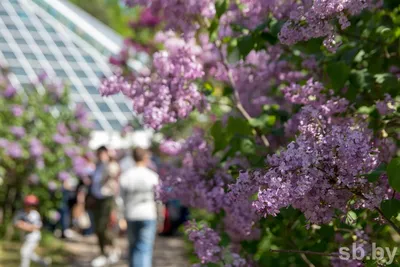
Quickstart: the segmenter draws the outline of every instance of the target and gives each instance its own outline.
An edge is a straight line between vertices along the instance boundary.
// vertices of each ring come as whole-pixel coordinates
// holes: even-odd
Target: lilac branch
[[[390,220],[391,219],[387,217],[380,208],[376,207],[375,206],[375,210],[378,211],[378,212],[391,227],[400,235],[400,229],[394,222]]]
[[[225,68],[227,72],[229,81],[231,86],[232,86],[234,93],[234,99],[235,105],[238,110],[245,119],[250,122],[253,119],[243,106],[241,102],[239,94],[233,76],[231,68],[230,68],[226,58],[222,52],[220,45],[218,50],[222,59],[222,63]],[[268,139],[262,132],[258,127],[254,127],[254,129],[256,133],[261,139],[265,147],[268,148],[270,147],[270,143]]]

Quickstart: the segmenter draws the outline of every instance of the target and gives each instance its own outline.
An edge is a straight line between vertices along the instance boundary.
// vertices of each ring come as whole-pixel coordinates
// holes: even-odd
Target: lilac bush
[[[115,75],[106,79],[99,91],[104,95],[121,93],[132,100],[133,111],[142,117],[145,124],[164,133],[166,137],[159,149],[175,163],[165,167],[161,175],[162,182],[159,193],[162,199],[178,199],[193,210],[197,220],[208,221],[205,229],[192,224],[188,229],[188,238],[194,242],[194,252],[199,256],[199,265],[220,266],[348,266],[372,263],[366,258],[361,262],[340,261],[335,236],[344,231],[344,239],[360,243],[366,239],[355,234],[370,226],[369,239],[392,247],[395,243],[389,231],[400,233],[397,219],[400,209],[397,193],[400,189],[399,165],[400,126],[399,122],[400,90],[398,45],[400,41],[398,3],[393,0],[278,1],[244,0],[235,1],[223,0],[183,1],[158,0],[152,1],[124,0],[128,7],[143,7],[143,16],[131,26],[146,25],[146,16],[154,38],[146,48],[152,59],[147,68],[137,72],[130,71],[127,62],[135,53],[126,47],[114,62],[118,69]]]
[[[52,83],[44,76],[40,77],[38,84],[33,85],[34,88],[40,84],[49,89],[45,94],[41,94],[35,89],[30,91],[27,97],[23,95],[12,86],[8,79],[6,71],[0,70],[0,105],[2,109],[0,136],[0,174],[7,179],[0,190],[5,209],[3,210],[5,223],[8,223],[13,211],[18,203],[19,199],[13,199],[6,193],[15,190],[14,198],[21,194],[33,193],[39,196],[41,203],[40,208],[44,215],[53,208],[57,208],[59,195],[52,192],[61,186],[62,182],[69,179],[82,176],[83,163],[79,163],[88,149],[87,145],[89,137],[91,123],[86,111],[81,107],[72,110],[68,107],[69,99],[64,87],[58,83]],[[60,116],[54,117],[48,112],[57,107]]]

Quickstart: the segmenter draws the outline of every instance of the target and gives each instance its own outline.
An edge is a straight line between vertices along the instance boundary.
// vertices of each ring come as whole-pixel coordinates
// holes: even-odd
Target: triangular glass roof
[[[83,103],[92,114],[97,130],[102,131],[120,131],[123,125],[132,118],[131,104],[121,95],[104,98],[99,95],[98,88],[102,78],[111,74],[111,69],[108,63],[108,59],[111,54],[118,52],[122,39],[115,33],[92,17],[66,2],[58,0],[0,0],[0,63],[5,62],[13,74],[11,78],[15,86],[25,86],[37,80],[37,75],[44,71],[51,77],[57,77],[70,85],[73,103]],[[135,61],[133,68],[141,68],[140,61]]]

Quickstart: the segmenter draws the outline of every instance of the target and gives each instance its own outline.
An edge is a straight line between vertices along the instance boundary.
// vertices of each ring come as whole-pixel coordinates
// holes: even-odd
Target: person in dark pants
[[[110,255],[106,257],[105,249],[106,245],[110,245],[114,247],[112,234],[108,228],[108,224],[113,207],[114,199],[118,189],[118,184],[115,178],[111,174],[109,170],[109,164],[110,158],[106,147],[102,146],[97,151],[97,157],[98,159],[95,170],[92,176],[92,180],[89,192],[92,198],[93,204],[92,208],[94,224],[94,229],[98,239],[101,255],[92,261],[92,266],[102,266],[109,264],[116,263],[119,259],[119,253],[118,249],[114,249]]]
[[[147,150],[140,148],[136,148],[133,152],[133,157],[137,165],[130,168],[121,175],[120,184],[120,192],[123,202],[125,218],[128,224],[129,258],[129,267],[152,267],[152,256],[157,224],[157,214],[154,190],[159,180],[158,175],[147,167],[150,160],[150,154]]]
[[[60,222],[61,224],[61,238],[71,238],[71,232],[70,228],[72,224],[72,211],[74,206],[77,202],[77,194],[76,192],[78,187],[79,181],[76,177],[69,176],[63,181],[62,190],[62,203],[60,212],[61,214]]]

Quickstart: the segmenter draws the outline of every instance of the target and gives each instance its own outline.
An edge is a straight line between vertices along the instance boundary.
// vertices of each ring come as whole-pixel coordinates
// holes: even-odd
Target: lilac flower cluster
[[[45,150],[45,149],[42,143],[39,139],[35,138],[32,138],[30,142],[30,153],[33,157],[37,158],[41,157]]]
[[[346,212],[349,207],[348,201],[355,196],[363,196],[357,198],[353,207],[374,208],[383,200],[383,190],[370,183],[363,175],[375,169],[379,164],[379,154],[372,141],[372,133],[359,118],[343,118],[334,116],[346,110],[346,105],[342,100],[328,100],[325,104],[318,106],[304,106],[299,128],[300,134],[295,141],[289,144],[286,150],[267,158],[270,168],[266,174],[256,179],[259,186],[258,200],[254,202],[254,208],[262,215],[276,215],[280,209],[290,205],[301,210],[310,222],[319,224],[329,222],[333,217],[336,210]]]
[[[65,181],[71,178],[71,176],[68,172],[64,171],[61,171],[58,175],[58,179],[61,181]]]
[[[269,13],[276,18],[288,18],[291,11],[296,9],[299,6],[296,1],[291,0],[287,1],[273,0],[264,1],[260,0],[240,0],[231,4],[229,10],[222,15],[218,31],[221,39],[228,36],[233,36],[234,32],[231,26],[233,24],[240,25],[246,28],[254,30],[258,26],[267,21]]]
[[[314,82],[312,78],[307,81],[307,83],[302,86],[296,83],[292,83],[291,85],[286,87],[282,90],[286,99],[290,102],[296,104],[309,104],[313,102],[318,102],[322,103],[326,101],[325,95],[321,94],[324,89],[323,85],[318,82]]]
[[[59,133],[56,133],[53,137],[53,141],[59,144],[64,145],[72,142],[72,138],[71,137],[67,135],[63,135]]]
[[[180,154],[182,149],[182,143],[171,140],[166,140],[161,143],[159,148],[161,152],[167,155],[171,156],[175,156]]]
[[[18,159],[23,157],[23,150],[21,146],[18,142],[13,142],[3,138],[1,138],[0,141],[0,148],[2,148],[4,150],[5,154],[11,157],[11,158]]]
[[[380,0],[368,0],[364,1],[356,0],[339,0],[329,1],[323,0],[309,1],[251,0],[240,0],[230,4],[229,8],[220,18],[218,31],[220,39],[229,36],[234,36],[235,33],[231,26],[233,24],[242,26],[249,29],[254,29],[267,21],[269,14],[278,19],[288,20],[283,26],[279,35],[281,42],[289,45],[314,38],[325,37],[324,44],[329,50],[333,51],[341,44],[336,38],[337,30],[333,21],[337,21],[342,30],[347,28],[350,24],[348,17],[356,15],[360,13],[365,9],[374,9],[380,7],[384,1]],[[193,37],[195,32],[200,28],[199,26],[202,21],[214,18],[216,14],[215,5],[215,0],[194,0],[178,2],[174,1],[160,0],[149,2],[145,0],[124,0],[125,4],[129,6],[141,5],[148,8],[152,14],[161,15],[166,23],[166,29],[171,29],[185,33],[186,38]]]
[[[199,225],[194,221],[189,221],[185,226],[186,231],[188,234],[188,238],[193,242],[196,255],[197,255],[201,262],[201,264],[196,264],[192,267],[199,267],[203,266],[208,263],[213,263],[224,262],[223,266],[228,267],[248,267],[253,266],[252,262],[245,259],[240,256],[233,247],[225,248],[219,245],[221,238],[217,232],[205,225]]]
[[[14,126],[10,127],[10,132],[18,139],[22,138],[26,135],[25,128],[18,126]]]
[[[391,114],[395,112],[396,110],[395,101],[389,94],[385,94],[385,96],[384,100],[378,101],[377,100],[376,107],[380,115],[381,114],[383,116]]]
[[[72,128],[72,131],[74,127],[71,124],[72,123],[76,122],[79,124],[75,126],[77,127],[80,126],[83,128],[88,129],[93,129],[94,125],[93,121],[90,120],[89,113],[88,113],[86,108],[81,104],[77,104],[74,110],[74,118],[75,120],[70,123],[71,130]],[[78,129],[74,130],[74,131],[78,131],[76,130]]]
[[[23,115],[24,111],[23,107],[19,105],[13,105],[11,108],[11,110],[12,114],[16,117],[21,117]]]
[[[237,192],[227,192],[230,185],[234,184],[235,180],[228,172],[229,166],[247,167],[246,163],[243,159],[239,157],[228,160],[222,167],[219,163],[220,159],[212,155],[212,148],[204,139],[202,132],[196,132],[183,143],[179,143],[168,140],[159,147],[167,153],[171,153],[175,156],[181,157],[182,161],[182,166],[175,168],[171,167],[164,173],[160,173],[162,184],[159,194],[162,199],[178,199],[187,206],[192,207],[205,209],[211,212],[216,212],[225,211],[224,227],[227,234],[236,242],[255,239],[259,237],[259,230],[257,226],[258,216],[255,211],[251,208],[250,194],[245,195],[241,193],[239,198]],[[240,173],[239,181],[244,174]]]
[[[262,111],[263,105],[276,103],[276,99],[267,96],[271,93],[272,88],[283,83],[296,82],[305,77],[300,71],[294,71],[289,62],[280,59],[282,54],[282,50],[280,46],[273,46],[266,50],[256,51],[252,50],[245,59],[229,66],[234,82],[236,91],[238,92],[241,102],[248,113],[252,116],[258,116]],[[221,81],[225,81],[229,83],[227,69],[221,64],[217,64],[217,67],[210,70],[209,74]]]
[[[339,258],[332,258],[330,263],[332,267],[363,267],[364,265],[362,261],[354,260],[342,260]]]
[[[3,92],[3,96],[8,99],[13,98],[17,93],[17,92],[16,88],[11,85],[8,85]]]
[[[186,118],[195,107],[200,110],[203,108],[203,96],[198,90],[195,80],[204,76],[202,65],[198,62],[197,57],[201,51],[195,44],[194,41],[187,42],[168,33],[164,38],[166,50],[155,53],[153,59],[153,65],[154,69],[150,75],[142,75],[138,77],[132,82],[126,80],[119,75],[115,75],[105,80],[100,88],[101,95],[109,95],[121,92],[133,100],[133,108],[136,113],[143,114],[144,123],[158,130],[163,124],[175,122],[179,118]]]
[[[166,24],[166,28],[169,29],[179,30],[183,32],[188,36],[193,36],[194,31],[198,30],[199,26],[196,20],[198,17],[210,19],[214,17],[216,12],[215,7],[215,0],[196,0],[180,1],[158,0],[149,1],[145,0],[124,0],[125,4],[129,6],[142,5],[140,6],[148,7],[152,14],[157,15],[162,17]]]
[[[304,1],[302,5],[291,10],[290,14],[290,18],[283,26],[279,35],[281,43],[291,45],[301,41],[306,41],[313,38],[325,37],[324,44],[329,50],[334,51],[340,43],[336,39],[336,29],[334,25],[331,21],[336,20],[338,21],[342,30],[348,27],[350,23],[347,16],[353,16],[359,14],[365,9],[372,9],[378,7],[382,4],[382,1],[376,0],[358,1],[360,0],[336,0],[332,1],[320,0],[314,1]]]
[[[75,156],[72,161],[74,173],[79,177],[83,177],[87,175],[87,160],[81,156]]]
[[[63,145],[68,144],[73,142],[72,138],[69,134],[69,131],[67,127],[64,123],[59,123],[57,126],[57,132],[53,137],[53,141],[59,144]]]
[[[197,226],[196,222],[190,220],[186,226],[186,231],[188,234],[189,240],[193,241],[195,252],[199,258],[202,264],[209,263],[215,263],[219,262],[222,256],[221,254],[222,250],[219,244],[221,240],[220,236],[212,229],[206,226],[200,227]]]
[[[213,212],[219,211],[224,206],[224,185],[232,178],[225,173],[222,169],[218,168],[218,159],[212,156],[212,149],[205,141],[201,132],[198,132],[187,139],[181,150],[182,160],[182,164],[181,168],[172,168],[165,176],[161,177],[162,181],[162,186],[161,197],[168,199],[178,199],[187,205],[193,207],[203,208]]]
[[[135,29],[138,28],[153,28],[157,26],[161,21],[161,18],[157,16],[155,16],[149,8],[145,8],[141,13],[138,21],[132,22],[130,22],[130,26]]]

